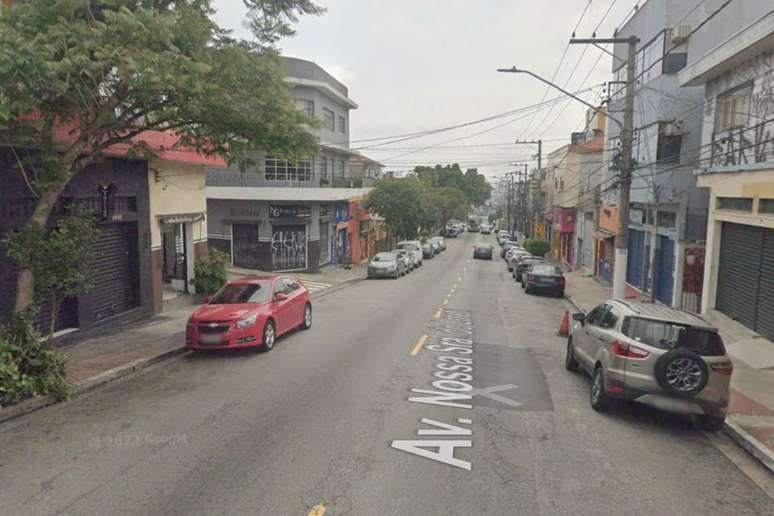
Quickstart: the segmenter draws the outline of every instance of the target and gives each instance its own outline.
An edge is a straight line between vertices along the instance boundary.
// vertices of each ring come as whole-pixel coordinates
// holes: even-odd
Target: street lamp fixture
[[[623,130],[623,123],[608,113],[599,109],[598,107],[591,104],[570,92],[550,81],[528,70],[520,69],[514,66],[510,68],[502,68],[497,70],[498,72],[505,73],[515,73],[528,75],[558,90],[567,96],[574,99],[588,107],[596,113],[609,117],[614,122]]]

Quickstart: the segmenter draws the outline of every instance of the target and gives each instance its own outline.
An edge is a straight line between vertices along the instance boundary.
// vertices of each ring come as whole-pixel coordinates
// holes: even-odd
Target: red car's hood
[[[262,305],[252,303],[246,304],[226,304],[204,305],[195,310],[192,316],[195,321],[234,321],[243,319],[250,316],[258,311]]]

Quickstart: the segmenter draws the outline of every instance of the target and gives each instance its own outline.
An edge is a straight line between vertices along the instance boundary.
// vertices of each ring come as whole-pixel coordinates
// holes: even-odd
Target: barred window
[[[740,198],[722,197],[718,197],[716,208],[719,210],[728,210],[748,212],[752,212],[753,202],[753,198]]]
[[[308,181],[312,179],[311,166],[310,160],[301,160],[295,163],[285,160],[267,156],[265,160],[265,179],[271,181]]]
[[[313,117],[315,113],[315,104],[313,100],[305,99],[296,99],[296,105],[299,110],[305,113],[308,117]]]
[[[331,131],[335,131],[335,117],[334,112],[326,108],[322,108],[323,120],[323,127]]]

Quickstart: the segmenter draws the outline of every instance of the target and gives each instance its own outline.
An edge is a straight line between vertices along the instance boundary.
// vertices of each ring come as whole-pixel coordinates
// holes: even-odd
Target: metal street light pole
[[[618,125],[621,130],[621,170],[619,184],[618,222],[615,243],[616,251],[614,267],[613,288],[613,297],[618,298],[625,298],[625,285],[627,273],[628,251],[629,211],[631,182],[633,167],[632,152],[634,103],[635,99],[635,67],[636,47],[640,40],[635,35],[628,38],[594,39],[571,39],[570,44],[591,44],[596,45],[604,43],[619,44],[628,44],[626,95],[623,123],[616,118],[555,84],[529,71],[513,67],[509,69],[498,69],[498,72],[526,74],[556,89],[590,108],[595,112],[606,116]]]

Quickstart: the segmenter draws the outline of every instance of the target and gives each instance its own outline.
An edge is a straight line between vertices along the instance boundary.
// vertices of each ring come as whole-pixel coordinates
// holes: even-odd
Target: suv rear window
[[[632,339],[657,348],[669,350],[679,347],[691,350],[703,356],[721,356],[725,354],[725,349],[721,337],[715,332],[700,328],[693,327],[681,324],[632,317],[627,319],[622,332]]]

